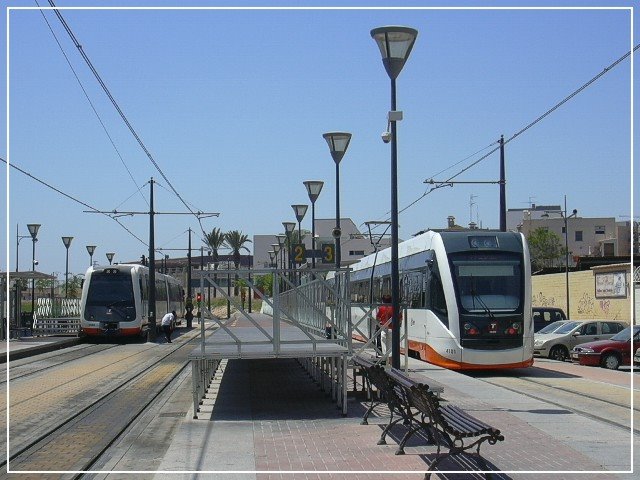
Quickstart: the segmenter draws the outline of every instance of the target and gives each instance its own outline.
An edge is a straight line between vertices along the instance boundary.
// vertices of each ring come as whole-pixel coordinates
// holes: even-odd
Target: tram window
[[[448,329],[448,315],[443,286],[439,274],[437,262],[434,261],[430,268],[426,271],[425,286],[425,300],[424,304],[426,308],[432,310]]]
[[[403,279],[403,286],[402,290],[404,299],[409,307],[410,308],[421,308],[424,304],[424,272],[413,272],[407,273]]]

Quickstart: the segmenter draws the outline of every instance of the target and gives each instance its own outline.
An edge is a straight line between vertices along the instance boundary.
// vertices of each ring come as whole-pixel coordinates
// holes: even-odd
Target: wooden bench
[[[485,471],[489,469],[480,454],[481,445],[486,442],[492,445],[505,439],[499,430],[479,420],[455,405],[442,403],[437,394],[428,385],[407,377],[403,372],[392,368],[388,370],[368,359],[358,356],[353,356],[354,364],[359,365],[364,370],[371,396],[371,403],[360,424],[368,424],[367,419],[377,404],[386,403],[392,415],[381,436],[378,445],[386,445],[386,436],[392,427],[402,420],[408,426],[408,430],[401,440],[395,453],[400,455],[405,453],[404,448],[410,437],[420,430],[425,434],[429,442],[437,447],[436,460],[429,466],[425,479],[430,478],[431,472],[446,457],[463,454],[474,448],[479,466]],[[376,399],[372,387],[376,388],[380,394],[380,398]],[[442,447],[447,447],[447,453],[441,453]],[[492,478],[488,472],[485,478]],[[394,413],[399,415],[394,421]]]
[[[503,441],[504,437],[499,430],[477,419],[457,406],[450,404],[443,405],[437,397],[429,390],[418,384],[410,387],[411,404],[421,412],[420,420],[415,422],[400,442],[397,454],[404,453],[404,446],[409,437],[421,428],[426,430],[430,439],[436,439],[435,443],[437,447],[436,459],[429,467],[425,479],[430,478],[431,472],[446,457],[461,454],[475,448],[475,454],[482,470],[488,470],[486,463],[480,454],[480,447],[485,442],[494,445],[499,441]],[[443,444],[448,448],[448,452],[441,454],[441,448]],[[491,478],[490,474],[486,473],[485,478]]]
[[[407,426],[411,424],[413,414],[407,393],[409,387],[414,384],[407,379],[402,381],[404,382],[404,387],[399,383],[401,378],[394,379],[385,371],[384,367],[372,361],[360,356],[353,356],[354,363],[362,368],[364,372],[364,376],[369,394],[370,402],[369,406],[361,421],[361,425],[367,425],[369,416],[376,406],[386,404],[390,412],[389,422],[385,427],[377,444],[382,445],[386,444],[386,436],[392,427],[402,420]]]

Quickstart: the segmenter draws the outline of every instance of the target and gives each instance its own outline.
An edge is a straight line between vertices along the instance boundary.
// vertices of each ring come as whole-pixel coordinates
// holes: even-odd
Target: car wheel
[[[620,360],[618,356],[615,354],[611,353],[606,355],[605,356],[601,362],[601,366],[604,368],[615,370],[619,368],[620,364]]]
[[[550,358],[555,360],[564,362],[568,357],[568,352],[566,348],[564,346],[560,345],[556,345],[550,350],[549,357]]]

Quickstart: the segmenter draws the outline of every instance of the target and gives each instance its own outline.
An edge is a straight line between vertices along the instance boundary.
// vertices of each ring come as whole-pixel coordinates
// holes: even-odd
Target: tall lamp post
[[[336,269],[340,269],[341,259],[341,244],[340,240],[341,232],[340,223],[339,170],[339,165],[349,145],[351,138],[351,133],[343,132],[330,132],[323,135],[329,147],[331,154],[336,166],[336,225],[334,229],[333,234],[336,243],[335,248],[335,265]]]
[[[278,244],[279,248],[276,250],[274,247],[274,251],[276,251],[276,253],[280,252],[281,262],[281,268],[284,268],[285,263],[284,262],[285,253],[286,239],[286,235],[280,234],[276,235],[276,237]]]
[[[400,313],[400,300],[398,250],[398,217],[397,152],[397,135],[396,122],[402,119],[402,112],[396,110],[396,79],[402,70],[415,42],[418,32],[412,28],[400,26],[386,26],[373,29],[370,33],[380,49],[383,64],[391,81],[391,109],[388,115],[388,120],[391,126],[390,138],[391,144],[391,266],[392,310],[398,319]],[[396,318],[393,322],[392,333],[392,367],[400,368],[400,323]]]
[[[93,264],[93,260],[92,259],[96,246],[94,245],[87,245],[86,248],[90,256],[90,266],[94,265]]]
[[[570,319],[570,315],[569,278],[569,261],[568,238],[568,218],[575,217],[577,216],[577,209],[573,209],[572,215],[567,215],[567,209],[566,194],[564,197],[564,212],[561,212],[564,219],[565,247],[565,273],[566,295],[566,304],[567,312],[566,310],[567,319]]]
[[[564,209],[559,212],[563,220],[565,247],[565,276],[566,298],[566,313],[567,319],[570,319],[570,299],[569,276],[569,260],[568,237],[568,218],[577,217],[577,209],[573,209],[572,214],[568,215],[567,216],[566,194],[564,197]],[[549,218],[549,211],[545,211],[542,217]]]
[[[304,181],[303,183],[307,190],[309,198],[311,202],[312,208],[312,269],[315,269],[316,265],[316,261],[315,230],[315,203],[323,187],[324,183],[323,181]]]
[[[37,240],[37,234],[41,224],[28,224],[27,226],[30,234],[32,238],[32,272],[35,272],[36,261],[35,258],[35,247]],[[31,303],[32,323],[34,318],[35,308],[35,278],[32,278],[31,287]]]
[[[295,222],[282,222],[283,227],[285,228],[286,240],[287,269],[290,269],[292,264],[291,259],[291,244],[292,240],[291,239],[292,233],[295,229]]]
[[[294,204],[296,205],[291,205],[294,211],[298,225],[298,243],[301,244],[303,243],[302,239],[301,228],[301,223],[305,215],[309,205],[301,204]],[[299,276],[298,280],[300,285],[301,276]]]
[[[62,237],[62,241],[66,249],[66,258],[65,279],[65,298],[68,298],[68,272],[69,254],[69,250],[73,237],[65,236],[66,237]]]
[[[19,235],[18,227],[18,223],[16,226],[16,270],[14,271],[18,272],[19,270],[19,241],[25,238],[31,238],[31,235]]]
[[[113,252],[110,252],[106,253],[106,258],[108,259],[109,263],[110,266],[112,263],[113,257],[114,259],[115,253]]]

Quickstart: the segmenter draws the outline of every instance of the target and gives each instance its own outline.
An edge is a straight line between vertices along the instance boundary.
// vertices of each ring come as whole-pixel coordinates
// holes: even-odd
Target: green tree
[[[54,279],[41,279],[36,280],[35,285],[37,292],[38,297],[42,297],[46,294],[48,295],[50,291],[54,288],[55,284],[54,283]]]
[[[79,298],[81,293],[82,279],[81,275],[72,275],[69,279],[67,286],[67,292],[68,298]],[[64,284],[63,286],[63,292],[64,290]]]
[[[565,251],[561,243],[561,238],[555,233],[545,228],[541,227],[530,232],[527,238],[531,255],[532,269],[535,271],[545,268],[552,267],[564,255]]]
[[[272,295],[273,283],[273,275],[268,274],[262,275],[257,277],[255,282],[257,287],[262,290],[265,295],[270,296]]]
[[[251,241],[247,235],[238,230],[232,230],[225,234],[226,245],[231,249],[235,268],[238,269],[240,264],[241,254],[241,250],[249,251],[248,247],[245,246],[246,243],[251,243]],[[238,296],[238,277],[236,273],[236,285],[234,289],[234,295]]]
[[[218,228],[214,228],[210,233],[206,234],[205,241],[211,250],[214,264],[214,281],[217,285],[217,274],[215,273],[218,269],[219,259],[219,254],[218,249],[226,247],[226,235]],[[215,298],[217,295],[217,289],[213,288],[213,297]]]

